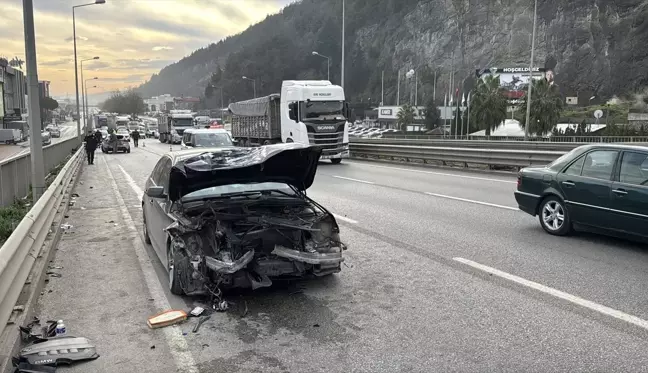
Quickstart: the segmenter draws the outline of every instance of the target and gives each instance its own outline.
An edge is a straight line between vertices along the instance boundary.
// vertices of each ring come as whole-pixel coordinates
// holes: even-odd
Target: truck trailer
[[[280,143],[295,142],[320,146],[322,150],[321,159],[329,159],[336,165],[349,156],[348,124],[349,108],[346,102],[343,88],[328,81],[283,81],[281,93],[230,104],[228,108],[231,115],[231,130],[233,138],[242,146],[256,146]]]
[[[191,110],[170,110],[169,112],[162,115],[159,121],[159,140],[163,143],[180,143],[185,129],[193,128],[194,120]]]

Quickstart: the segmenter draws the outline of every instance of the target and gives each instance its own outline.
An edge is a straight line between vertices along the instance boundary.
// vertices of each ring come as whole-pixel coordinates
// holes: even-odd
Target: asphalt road
[[[237,304],[230,312],[213,315],[196,334],[192,333],[193,323],[180,327],[186,334],[179,340],[167,332],[164,345],[155,349],[159,362],[173,362],[184,372],[485,372],[615,372],[644,371],[648,363],[648,295],[646,288],[648,256],[644,246],[610,238],[581,234],[566,238],[553,237],[543,232],[537,220],[517,210],[513,195],[516,179],[511,175],[466,172],[349,161],[338,165],[322,163],[309,195],[337,215],[348,249],[343,272],[330,278],[286,284],[259,291],[230,294],[228,299]],[[142,232],[140,198],[144,184],[160,155],[170,149],[156,140],[145,140],[145,147],[133,148],[132,154],[97,154],[96,166],[86,166],[85,172],[115,179],[116,200],[122,200],[138,232]],[[126,285],[148,283],[149,292],[164,288],[164,300],[173,308],[185,309],[201,304],[199,299],[172,296],[167,290],[167,275],[150,247],[144,248],[148,254],[141,274],[131,268],[132,260],[109,265]],[[113,343],[103,347],[102,358],[126,361],[153,355],[145,342],[139,348]],[[127,313],[128,306],[150,296],[138,285],[121,304]],[[105,180],[94,182],[93,193],[112,194]],[[99,275],[84,287],[106,287]],[[119,371],[105,363],[91,370],[99,372]],[[142,341],[157,332],[139,328]],[[73,292],[74,278],[58,292]],[[52,300],[44,300],[44,309],[56,309]],[[137,251],[141,241],[132,248],[118,246],[127,252]],[[240,310],[247,305],[248,313],[242,318]],[[77,371],[88,371],[92,365],[85,365]],[[90,302],[76,294],[77,302]],[[151,284],[148,272],[156,274]]]
[[[26,154],[30,152],[30,144],[31,138],[26,141],[15,145],[0,145],[0,161],[11,157],[19,155]],[[60,124],[61,132],[61,136],[58,138],[52,138],[52,144],[60,142],[70,138],[76,136],[76,122],[68,122]]]

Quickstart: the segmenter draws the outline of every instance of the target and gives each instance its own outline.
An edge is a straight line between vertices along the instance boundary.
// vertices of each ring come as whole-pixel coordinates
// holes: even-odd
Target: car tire
[[[539,221],[542,227],[547,233],[558,236],[565,236],[572,232],[572,226],[568,211],[564,202],[562,199],[556,196],[547,196],[541,203],[538,210]]]
[[[179,262],[183,259],[183,255],[176,252],[172,252],[170,242],[167,246],[167,271],[169,278],[169,288],[171,293],[175,295],[184,295],[184,291],[182,288],[180,281],[180,275],[175,269],[175,264],[173,263]]]
[[[151,239],[149,235],[147,226],[146,217],[147,216],[143,215],[143,228],[144,240],[146,244],[152,244]]]
[[[333,158],[332,160],[331,158],[331,163],[334,164],[339,164],[343,161],[342,160],[341,158]]]
[[[129,153],[131,152],[130,149],[127,149],[126,152]]]

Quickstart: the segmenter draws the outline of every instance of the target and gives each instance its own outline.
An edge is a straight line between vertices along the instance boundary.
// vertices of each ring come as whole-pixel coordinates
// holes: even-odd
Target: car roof
[[[184,150],[169,152],[164,155],[172,159],[172,165],[176,165],[176,164],[185,160],[193,156],[208,152],[219,152],[227,149],[231,149],[233,147],[203,147],[199,148],[195,148]]]
[[[592,149],[606,149],[625,150],[630,151],[632,150],[646,152],[644,151],[648,151],[648,143],[632,144],[624,144],[610,143],[606,144],[603,143],[599,144],[590,144],[579,147],[587,150]]]
[[[189,129],[184,132],[189,131],[191,131],[189,133],[199,134],[202,133],[227,133],[227,130],[220,128],[222,129],[218,129],[214,128],[215,129]]]

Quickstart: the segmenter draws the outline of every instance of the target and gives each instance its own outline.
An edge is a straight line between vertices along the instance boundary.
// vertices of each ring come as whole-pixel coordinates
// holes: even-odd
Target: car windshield
[[[193,119],[189,118],[179,118],[172,120],[174,121],[174,125],[184,127],[189,126],[193,126]]]
[[[228,146],[232,146],[233,144],[228,134],[224,133],[198,133],[200,134],[195,134],[194,138],[195,138],[193,146],[198,147],[211,147]]]
[[[307,119],[310,118],[317,118],[323,116],[342,116],[343,110],[343,101],[309,101],[302,104],[303,117]]]
[[[283,183],[266,182],[262,183],[231,184],[206,188],[187,194],[181,200],[185,202],[198,199],[209,198],[216,198],[221,197],[224,195],[233,196],[255,192],[260,192],[279,191],[279,194],[283,194],[296,195],[292,188],[287,184]]]

